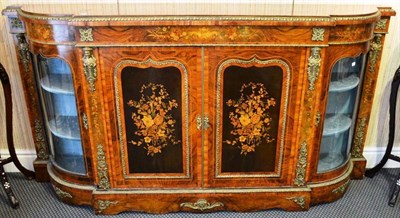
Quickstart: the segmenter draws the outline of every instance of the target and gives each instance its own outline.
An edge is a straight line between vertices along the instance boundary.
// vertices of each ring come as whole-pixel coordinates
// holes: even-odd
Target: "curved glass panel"
[[[56,58],[45,58],[38,56],[38,71],[39,69],[38,79],[43,107],[44,115],[46,122],[48,135],[50,143],[51,154],[56,164],[60,167],[68,171],[81,174],[85,174],[86,172],[81,141],[77,110],[72,79],[71,71],[69,67],[63,60]]]
[[[326,110],[319,158],[318,169],[318,173],[329,171],[341,166],[347,161],[350,156],[351,138],[353,134],[353,129],[355,117],[356,107],[358,100],[360,91],[361,81],[364,64],[364,55],[361,55],[356,58],[344,58],[338,61],[333,68],[329,88],[328,101]]]

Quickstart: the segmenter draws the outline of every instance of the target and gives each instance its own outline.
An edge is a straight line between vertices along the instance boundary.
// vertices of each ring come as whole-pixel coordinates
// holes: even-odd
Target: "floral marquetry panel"
[[[278,124],[279,119],[281,94],[282,88],[283,70],[279,67],[275,66],[263,67],[250,67],[230,66],[225,69],[223,83],[223,112],[222,149],[221,172],[274,172],[276,163]]]
[[[149,68],[143,69],[132,67],[125,67],[121,73],[122,90],[123,102],[124,102],[123,109],[125,117],[125,121],[127,148],[127,157],[129,165],[129,173],[183,173],[182,156],[182,118],[181,113],[182,109],[181,76],[180,70],[174,67],[156,68]]]
[[[182,83],[182,75],[187,76],[176,67],[170,66],[163,66],[158,68],[152,67],[141,68],[133,66],[126,66],[122,68],[120,75],[120,83],[122,92],[119,109],[122,116],[121,123],[124,127],[121,130],[125,140],[125,151],[126,174],[184,173],[183,160],[183,150],[182,105],[184,102],[183,96],[187,88]]]
[[[163,43],[164,44],[185,44],[189,45],[206,43],[213,45],[240,44],[251,44],[255,41],[262,43],[269,43],[273,41],[276,43],[301,44],[320,44],[321,41],[311,41],[312,29],[301,27],[294,29],[290,27],[282,27],[278,28],[274,27],[248,26],[212,26],[208,25],[202,26],[180,26],[172,25],[170,26],[144,26],[128,28],[116,26],[114,27],[97,27],[93,28],[93,38],[99,43],[104,43],[111,40],[117,43],[128,45],[134,43],[135,45],[140,44],[146,45]],[[108,32],[118,31],[118,37],[114,37]],[[289,38],[284,36],[291,36]]]
[[[53,25],[43,24],[33,23],[29,23],[29,24],[26,29],[27,32],[33,41],[34,40],[40,42],[51,42],[58,41],[67,43],[75,40],[74,29],[70,27],[63,25]]]

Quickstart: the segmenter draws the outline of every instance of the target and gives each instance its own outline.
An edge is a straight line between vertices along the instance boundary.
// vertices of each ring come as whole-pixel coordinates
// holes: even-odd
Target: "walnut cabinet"
[[[334,201],[342,197],[352,179],[362,179],[366,162],[362,155],[385,36],[391,16],[395,14],[390,8],[371,8],[349,13],[326,10],[327,14],[293,12],[289,14],[255,15],[195,15],[157,16],[111,15],[107,16],[55,15],[36,13],[25,8],[9,7],[2,12],[8,16],[10,33],[13,34],[37,155],[34,165],[38,181],[50,181],[59,198],[66,203],[81,205],[92,205],[97,214],[113,214],[128,210],[161,213],[179,211],[206,212],[222,210],[250,211],[274,208],[289,210],[307,210],[311,205]]]

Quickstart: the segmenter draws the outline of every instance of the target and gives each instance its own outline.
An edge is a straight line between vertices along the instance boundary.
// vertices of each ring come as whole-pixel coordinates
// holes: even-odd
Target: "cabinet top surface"
[[[378,21],[380,16],[391,16],[395,14],[393,9],[386,7],[381,7],[370,5],[334,5],[322,4],[318,5],[304,4],[297,5],[287,4],[227,4],[217,3],[205,4],[195,3],[191,4],[187,3],[169,3],[151,4],[147,3],[129,4],[119,4],[59,4],[37,5],[33,4],[18,6],[10,6],[3,10],[3,14],[10,15],[17,13],[20,17],[41,22],[46,22],[54,24],[67,24],[77,26],[132,26],[177,25],[201,25],[205,26],[214,25],[237,25],[286,26],[328,26],[369,23]]]
[[[165,3],[151,4],[147,3],[127,4],[113,4],[50,4],[44,5],[32,4],[22,5],[22,10],[26,13],[31,12],[37,14],[45,14],[53,16],[68,16],[79,17],[102,16],[219,16],[265,16],[272,17],[281,16],[330,17],[364,16],[373,14],[378,11],[378,7],[371,5],[338,5],[320,4],[316,5],[302,4],[298,5],[286,4],[234,4],[212,3],[205,4],[197,3]],[[9,9],[13,9],[12,5]]]

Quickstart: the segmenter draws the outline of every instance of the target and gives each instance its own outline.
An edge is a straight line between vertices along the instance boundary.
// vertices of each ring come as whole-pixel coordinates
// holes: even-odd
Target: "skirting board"
[[[16,150],[16,153],[20,163],[26,168],[33,171],[33,162],[36,158],[36,151],[34,150]],[[19,171],[15,166],[13,163],[9,163],[3,166],[6,172],[19,172]],[[2,159],[8,158],[10,156],[8,150],[4,149],[0,149],[0,155]]]
[[[367,161],[367,164],[366,168],[371,168],[378,164],[381,160],[385,153],[386,149],[386,147],[365,147],[364,150],[363,154]],[[385,168],[400,168],[400,163],[396,161],[390,160],[388,160],[384,167]],[[400,147],[393,147],[392,152],[391,152],[393,155],[400,156]]]
[[[365,148],[363,154],[367,161],[367,168],[371,168],[380,162],[385,152],[385,148],[377,148],[371,147],[373,148]],[[33,162],[36,158],[36,154],[34,150],[17,150],[16,152],[19,159],[22,165],[28,169],[33,170]],[[388,161],[384,167],[387,168],[400,168],[400,163],[392,160],[388,160]],[[6,172],[18,172],[18,169],[11,163],[4,166]],[[0,149],[0,155],[3,159],[9,157],[8,150]],[[400,157],[400,147],[394,147],[391,153]]]

